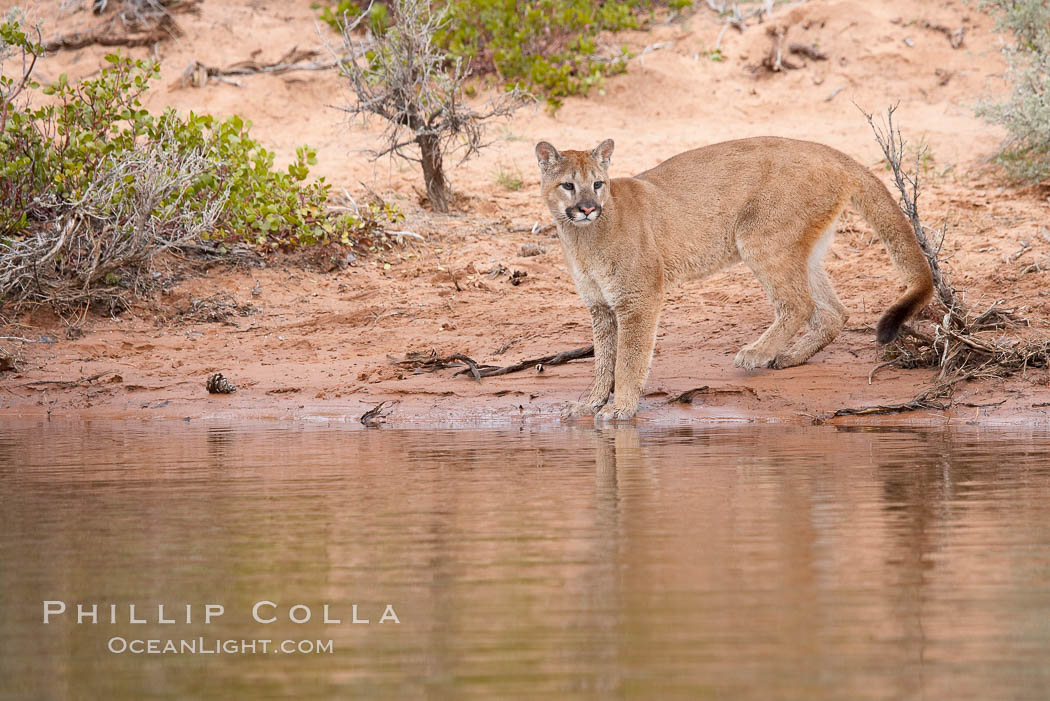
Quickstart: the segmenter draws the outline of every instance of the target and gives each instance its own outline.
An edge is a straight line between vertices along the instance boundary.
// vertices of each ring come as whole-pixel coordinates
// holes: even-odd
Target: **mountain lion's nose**
[[[578,208],[586,215],[588,215],[592,212],[595,211],[596,207],[589,207],[582,205]]]

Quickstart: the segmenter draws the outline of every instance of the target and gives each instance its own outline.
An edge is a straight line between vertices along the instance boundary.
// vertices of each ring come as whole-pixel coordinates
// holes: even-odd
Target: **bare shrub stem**
[[[451,60],[434,42],[434,35],[448,20],[447,10],[433,10],[428,0],[391,0],[389,7],[396,22],[380,37],[359,38],[357,28],[370,12],[366,10],[354,20],[346,23],[343,34],[347,57],[340,66],[356,97],[356,103],[340,108],[348,113],[366,120],[370,114],[386,120],[387,128],[383,137],[384,147],[372,154],[375,159],[389,154],[421,163],[427,195],[433,211],[448,212],[452,199],[452,193],[444,168],[443,156],[453,150],[461,150],[463,160],[475,155],[486,145],[483,141],[483,123],[489,119],[509,116],[522,100],[521,94],[514,90],[488,102],[484,109],[477,111],[462,101],[461,94],[467,74],[460,59]]]

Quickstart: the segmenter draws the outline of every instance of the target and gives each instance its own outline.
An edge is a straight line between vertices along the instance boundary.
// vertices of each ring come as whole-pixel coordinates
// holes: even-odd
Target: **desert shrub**
[[[158,74],[158,64],[109,54],[106,65],[96,76],[74,84],[64,76],[42,89],[31,78],[33,62],[42,50],[13,19],[0,26],[0,58],[22,57],[22,75],[0,80],[0,305],[7,301],[50,300],[57,305],[128,298],[115,287],[136,293],[154,255],[172,247],[212,240],[220,251],[231,241],[274,248],[329,243],[351,243],[376,232],[382,221],[397,221],[401,215],[391,206],[358,208],[353,214],[332,214],[326,206],[330,187],[323,179],[308,182],[309,168],[316,160],[315,152],[304,145],[286,170],[274,167],[274,155],[250,136],[250,124],[235,115],[225,120],[192,113],[184,117],[172,110],[153,115],[142,107],[141,98]],[[35,107],[23,92],[39,89],[48,100]]]
[[[1044,0],[982,0],[982,5],[991,9],[996,18],[997,30],[1013,34],[1004,51],[1008,66],[1007,76],[1013,90],[1005,100],[981,102],[977,110],[978,114],[991,122],[1005,126],[1008,136],[996,160],[1012,176],[1021,181],[1040,182],[1050,177],[1050,8]]]
[[[171,249],[197,242],[216,221],[226,202],[225,196],[208,200],[202,205],[191,203],[191,188],[197,179],[215,167],[200,151],[176,150],[171,139],[141,143],[102,159],[74,202],[57,194],[39,203],[53,217],[49,224],[24,235],[0,239],[0,302],[44,302],[62,310],[86,304],[105,305],[112,312],[128,305],[129,297],[141,293],[152,284],[151,268],[154,257]]]

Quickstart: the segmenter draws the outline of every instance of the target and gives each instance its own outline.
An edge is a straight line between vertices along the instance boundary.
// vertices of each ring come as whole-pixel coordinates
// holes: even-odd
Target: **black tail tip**
[[[884,345],[888,344],[897,338],[901,328],[904,323],[910,315],[910,305],[894,305],[882,316],[877,325],[876,330],[876,339],[879,344]]]

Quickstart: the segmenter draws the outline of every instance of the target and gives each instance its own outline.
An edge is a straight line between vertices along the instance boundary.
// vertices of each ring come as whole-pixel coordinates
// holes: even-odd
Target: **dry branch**
[[[481,377],[489,377],[503,375],[541,366],[551,366],[564,364],[577,359],[593,357],[594,353],[593,344],[568,351],[522,361],[512,365],[501,367],[489,367],[479,368]]]
[[[844,408],[836,411],[830,416],[834,417],[849,416],[863,416],[892,414],[923,410],[945,411],[950,407],[950,403],[936,402],[925,398],[925,394],[907,402],[896,404],[878,405],[860,408]]]
[[[83,48],[90,45],[135,47],[148,46],[172,38],[181,37],[183,33],[172,13],[200,10],[197,6],[203,0],[140,0],[136,2],[125,2],[124,7],[90,30],[68,33],[43,42],[44,49],[49,52]],[[96,4],[96,15],[104,10],[107,3]]]
[[[593,345],[541,357],[524,360],[509,366],[482,365],[463,354],[455,354],[444,357],[438,355],[435,349],[425,353],[416,352],[408,353],[404,359],[394,360],[394,364],[405,369],[412,369],[414,374],[427,373],[449,368],[462,368],[456,375],[469,374],[476,380],[483,378],[503,375],[541,366],[551,366],[564,364],[577,359],[593,357]]]
[[[174,24],[164,27],[158,27],[144,33],[112,34],[107,24],[93,30],[66,34],[46,41],[43,45],[46,51],[51,52],[62,50],[78,49],[93,45],[106,46],[110,47],[115,46],[135,47],[148,46],[170,38],[180,36],[181,33]]]
[[[690,404],[696,396],[707,395],[730,394],[742,394],[749,393],[758,400],[757,392],[753,389],[745,386],[737,387],[722,387],[712,388],[708,386],[702,386],[687,391],[675,396],[669,400],[669,403],[677,403]]]
[[[320,51],[310,49],[300,50],[297,46],[293,48],[276,61],[269,63],[262,63],[253,58],[235,63],[223,68],[207,65],[199,61],[192,61],[184,70],[180,78],[172,87],[205,87],[210,79],[219,82],[224,82],[241,85],[230,77],[263,74],[277,75],[295,71],[319,71],[337,68],[343,60],[338,58],[328,61],[320,61],[310,60],[322,55]]]
[[[394,361],[394,364],[400,367],[413,369],[413,374],[418,374],[437,371],[441,369],[467,367],[464,372],[470,372],[476,381],[480,381],[481,376],[479,371],[480,367],[490,368],[495,366],[480,366],[471,358],[463,354],[453,354],[447,357],[440,357],[434,349],[427,353],[409,353],[404,360]]]
[[[440,357],[434,349],[427,352],[409,352],[404,359],[399,360],[391,357],[393,364],[404,369],[411,369],[415,375],[454,367],[459,368],[465,365],[477,367],[475,361],[462,354],[456,354],[446,357]]]

